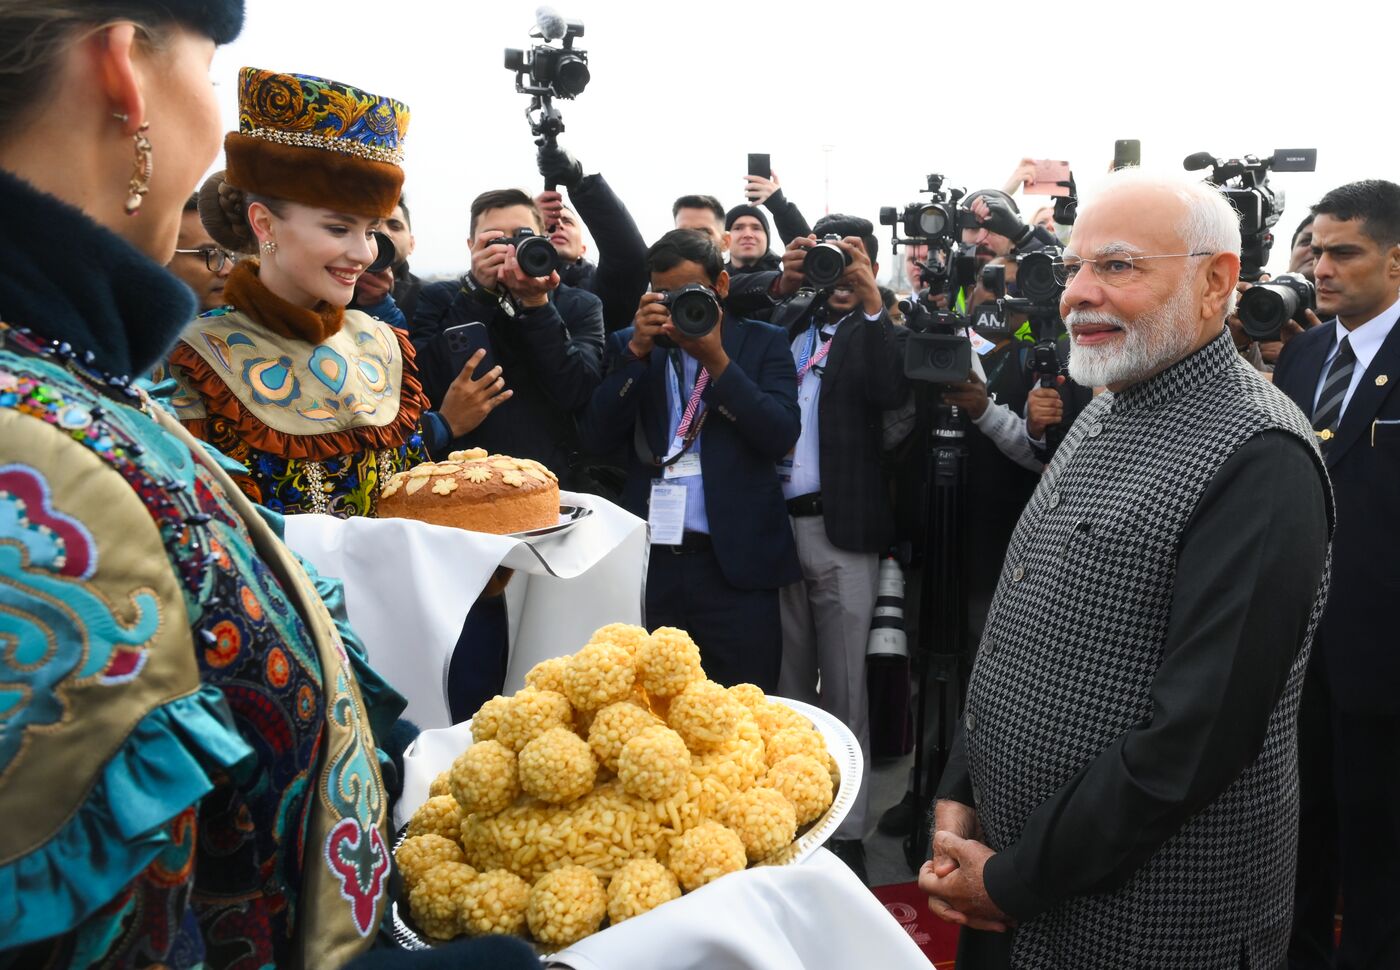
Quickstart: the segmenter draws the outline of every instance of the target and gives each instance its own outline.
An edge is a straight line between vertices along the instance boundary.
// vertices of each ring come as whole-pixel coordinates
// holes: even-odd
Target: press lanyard
[[[807,373],[820,364],[830,352],[834,337],[824,342],[820,348],[816,348],[816,344],[819,338],[819,327],[814,323],[810,329],[809,340],[798,365],[797,372],[797,383],[800,387]]]
[[[701,397],[708,384],[709,377],[708,370],[701,366],[694,387],[682,415],[674,436],[682,439],[682,446],[672,455],[662,460],[657,460],[657,465],[664,468],[677,462],[689,449],[699,435],[708,412],[700,407]],[[679,401],[684,375],[683,367],[677,355],[670,358],[676,380],[677,400]]]

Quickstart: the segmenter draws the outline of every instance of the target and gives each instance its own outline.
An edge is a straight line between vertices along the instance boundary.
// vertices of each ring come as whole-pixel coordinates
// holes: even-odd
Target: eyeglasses
[[[194,249],[176,249],[175,254],[196,255],[203,256],[206,267],[212,273],[220,272],[226,264],[237,264],[238,256],[220,248],[196,248]]]
[[[1141,255],[1122,254],[1103,257],[1099,259],[1079,259],[1057,260],[1050,263],[1055,281],[1062,286],[1068,286],[1075,278],[1082,267],[1086,265],[1090,266],[1098,280],[1108,286],[1122,286],[1134,280],[1140,271],[1136,264],[1146,260],[1168,258],[1186,258],[1215,255],[1211,252],[1202,251],[1181,254]]]

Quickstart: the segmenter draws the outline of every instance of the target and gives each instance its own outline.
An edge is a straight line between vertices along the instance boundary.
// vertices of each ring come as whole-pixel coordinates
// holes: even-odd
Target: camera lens
[[[583,92],[591,78],[587,62],[578,56],[566,54],[558,59],[554,87],[560,98],[572,98]]]
[[[536,236],[529,236],[515,242],[516,250],[516,257],[522,272],[531,277],[547,277],[558,267],[557,252],[547,238]]]
[[[1053,271],[1053,263],[1057,253],[1040,251],[1023,254],[1017,261],[1016,286],[1022,297],[1040,305],[1047,305],[1058,302],[1064,288],[1056,281]]]
[[[1316,308],[1314,285],[1298,273],[1286,273],[1269,282],[1254,285],[1239,297],[1237,313],[1245,333],[1256,341],[1269,341],[1279,339],[1280,330],[1290,318],[1303,322],[1303,310]]]
[[[919,226],[922,235],[928,237],[941,236],[947,226],[947,214],[937,205],[928,205],[923,208],[919,216]]]
[[[810,283],[819,287],[832,286],[841,279],[850,260],[846,252],[838,246],[825,242],[816,245],[809,250],[804,260],[804,273]]]
[[[715,297],[705,288],[698,286],[692,288],[688,286],[670,295],[666,302],[671,315],[671,319],[677,330],[688,338],[697,339],[704,336],[714,329],[720,319],[720,307]]]
[[[929,362],[932,367],[939,370],[947,370],[952,369],[956,362],[956,355],[949,349],[941,347],[935,349],[930,353]]]

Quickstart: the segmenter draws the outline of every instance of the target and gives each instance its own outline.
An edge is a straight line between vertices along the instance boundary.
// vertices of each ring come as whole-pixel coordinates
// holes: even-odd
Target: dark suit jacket
[[[502,368],[506,387],[514,391],[510,400],[494,409],[477,428],[452,442],[453,449],[480,447],[492,452],[540,461],[556,473],[565,488],[575,487],[570,470],[579,458],[574,413],[587,404],[600,379],[604,327],[600,300],[592,294],[561,285],[545,307],[527,311],[512,319],[492,305],[484,304],[462,289],[457,281],[423,285],[410,329],[423,387],[434,408],[439,408],[449,385],[457,376],[463,363],[450,351],[442,331],[467,322],[485,322],[492,356]]]
[[[1338,510],[1333,545],[1330,595],[1313,650],[1322,663],[1334,702],[1353,713],[1394,713],[1396,692],[1400,690],[1400,636],[1396,630],[1394,607],[1400,600],[1400,392],[1400,328],[1397,324],[1383,343],[1354,393],[1325,457]],[[1332,349],[1336,329],[1331,321],[1295,337],[1285,347],[1274,372],[1274,383],[1311,418],[1313,399],[1326,357]]]
[[[894,325],[885,311],[876,322],[867,320],[859,309],[836,330],[822,376],[818,409],[821,488],[826,533],[833,546],[853,552],[884,552],[894,539],[894,523],[888,488],[882,473],[882,412],[904,404],[910,385],[902,370],[908,331]],[[793,325],[788,332],[789,342],[810,327],[809,317]]]
[[[775,464],[792,449],[800,433],[794,364],[783,332],[774,326],[725,316],[721,338],[731,363],[701,396],[709,413],[700,433],[701,472],[705,491],[705,503],[714,551],[727,582],[739,589],[774,589],[801,578],[795,547]],[[633,445],[638,418],[651,456],[664,456],[669,448],[668,353],[656,348],[645,361],[632,360],[626,349],[633,332],[631,327],[608,336],[609,372],[578,419],[584,448],[601,454],[626,444],[629,456],[622,504],[636,515],[647,518],[652,481],[662,475],[659,468],[645,465]]]

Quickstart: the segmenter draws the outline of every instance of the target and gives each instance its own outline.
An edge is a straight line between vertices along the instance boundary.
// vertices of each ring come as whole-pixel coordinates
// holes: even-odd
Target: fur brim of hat
[[[404,171],[395,165],[323,149],[286,145],[230,131],[225,138],[226,180],[246,192],[367,217],[386,218],[391,214],[400,197]]]
[[[244,0],[139,0],[134,3],[113,5],[118,6],[144,7],[163,17],[167,17],[209,36],[217,45],[229,44],[240,34],[244,21]]]

